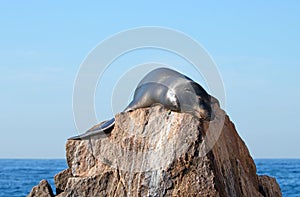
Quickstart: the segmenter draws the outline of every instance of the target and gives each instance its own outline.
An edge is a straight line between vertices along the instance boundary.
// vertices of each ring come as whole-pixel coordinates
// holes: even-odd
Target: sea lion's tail
[[[96,135],[101,137],[102,135],[103,137],[107,136],[108,131],[112,129],[114,127],[115,119],[116,118],[112,118],[112,119],[102,122],[100,125],[95,128],[93,128],[80,135],[75,136],[68,139],[69,140],[78,140],[89,139],[91,137]]]

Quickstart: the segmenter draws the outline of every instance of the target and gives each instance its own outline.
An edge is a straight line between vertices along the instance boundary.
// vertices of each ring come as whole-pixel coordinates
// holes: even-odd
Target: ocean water
[[[265,174],[270,176],[275,177],[280,186],[282,193],[284,197],[300,197],[300,159],[256,159],[255,161],[257,169],[257,174]]]
[[[54,193],[55,193],[55,187],[53,178],[55,174],[67,168],[66,160],[60,159],[25,159],[0,159],[0,197],[20,197],[28,195],[31,190],[33,186],[37,185],[42,179],[46,179],[51,185]]]
[[[40,180],[45,179],[49,182],[55,191],[54,182],[53,178],[55,174],[67,168],[66,161],[62,159],[40,160],[32,159],[0,159],[0,197],[15,197],[26,196],[30,192],[32,187],[38,184]],[[265,174],[276,178],[282,190],[283,196],[288,197],[300,197],[300,159],[256,159],[255,162],[257,166],[257,174]]]

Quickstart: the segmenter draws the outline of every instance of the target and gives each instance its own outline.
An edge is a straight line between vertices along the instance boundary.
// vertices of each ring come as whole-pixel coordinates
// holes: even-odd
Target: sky
[[[202,45],[214,60],[218,68],[224,84],[227,102],[222,106],[235,125],[239,134],[245,142],[253,158],[300,158],[300,148],[299,143],[300,135],[298,123],[300,107],[300,62],[299,57],[300,53],[300,3],[296,1],[274,1],[270,2],[254,1],[241,3],[237,1],[195,1],[174,3],[174,1],[128,1],[124,2],[112,1],[108,2],[92,1],[85,2],[65,1],[8,1],[1,3],[0,8],[0,122],[1,141],[0,146],[0,158],[65,158],[65,145],[67,138],[77,133],[72,106],[73,87],[80,66],[88,55],[99,43],[118,32],[143,26],[155,26],[164,27],[180,31],[191,37]],[[182,60],[172,55],[156,50],[141,50],[120,57],[111,67],[111,72],[117,72],[122,64],[141,63],[145,61],[157,61],[172,60],[168,63],[180,64]],[[121,108],[112,109],[107,92],[109,88],[98,85],[95,97],[95,105],[99,122],[110,117]],[[186,69],[186,74],[190,73],[195,81],[201,82],[201,77],[193,76],[192,69]],[[127,95],[119,98],[121,103],[126,103],[129,99]],[[99,102],[106,98],[106,102]]]

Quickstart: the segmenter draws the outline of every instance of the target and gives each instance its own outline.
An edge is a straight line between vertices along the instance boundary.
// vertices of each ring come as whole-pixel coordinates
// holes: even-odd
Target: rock
[[[31,191],[27,196],[28,197],[53,197],[54,195],[52,190],[51,187],[47,181],[48,180],[42,180],[37,186],[33,187]]]
[[[71,171],[69,168],[55,175],[54,180],[56,188],[56,193],[57,195],[63,192],[64,191],[67,184],[68,179],[73,176],[72,175]]]
[[[122,113],[115,115],[115,125],[113,130],[105,136],[96,136],[88,140],[68,140],[66,146],[66,155],[69,168],[55,176],[55,183],[60,197],[71,196],[205,196],[228,197],[251,196],[255,197],[272,196],[282,196],[280,189],[275,179],[265,176],[257,176],[256,167],[245,144],[239,136],[233,124],[223,110],[215,104],[214,109],[216,118],[211,122],[200,120],[189,114],[171,111],[161,106],[156,106]]]
[[[67,142],[66,148],[68,165],[74,177],[69,178],[64,195],[69,196],[95,196],[99,195],[112,196],[238,196],[281,196],[280,190],[276,181],[266,179],[262,182],[260,177],[256,176],[256,167],[245,144],[238,135],[233,124],[223,111],[216,106],[216,121],[220,121],[224,115],[224,124],[220,136],[211,136],[207,138],[210,125],[208,121],[201,121],[189,114],[173,112],[159,106],[150,108],[140,109],[130,112],[117,114],[115,126],[111,133],[105,138],[93,138],[89,140],[75,141],[71,140]],[[209,141],[218,138],[217,142],[207,154],[202,154],[205,147],[209,147]]]
[[[282,196],[280,188],[277,182],[276,183],[276,179],[265,175],[261,175],[263,176],[259,176],[259,186],[261,193],[265,196]]]

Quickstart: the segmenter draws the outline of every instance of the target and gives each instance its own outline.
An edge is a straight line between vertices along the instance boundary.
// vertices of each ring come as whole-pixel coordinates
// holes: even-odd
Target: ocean
[[[55,174],[67,168],[66,160],[62,159],[0,159],[0,197],[17,197],[26,196],[30,192],[32,187],[38,184],[40,180],[45,179],[51,184],[52,188],[55,188],[53,178]],[[265,174],[276,178],[281,188],[284,197],[300,197],[300,159],[256,159],[255,161],[257,168],[257,174]]]
[[[0,159],[0,197],[20,197],[28,195],[31,190],[33,186],[37,185],[42,179],[46,179],[51,185],[55,194],[54,175],[63,170],[67,168],[66,160],[62,159]]]
[[[257,174],[261,175],[264,174],[274,177],[275,177],[280,186],[282,193],[284,197],[300,197],[300,159],[255,159],[255,161],[257,169]]]

